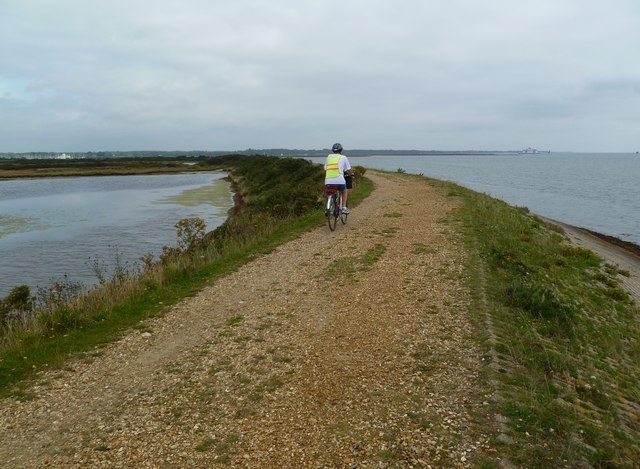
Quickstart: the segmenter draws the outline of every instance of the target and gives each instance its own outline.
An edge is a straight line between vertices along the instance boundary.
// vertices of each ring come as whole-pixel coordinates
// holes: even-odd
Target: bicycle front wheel
[[[327,208],[327,220],[330,230],[333,231],[336,229],[337,219],[337,213],[340,208],[336,209],[337,202],[335,194],[330,196]]]

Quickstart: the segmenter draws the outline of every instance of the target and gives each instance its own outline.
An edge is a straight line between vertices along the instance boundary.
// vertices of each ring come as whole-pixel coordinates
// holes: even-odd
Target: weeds
[[[403,216],[402,213],[398,212],[392,212],[384,214],[384,217],[391,218],[399,218]]]
[[[333,278],[338,275],[346,275],[352,278],[355,273],[359,271],[364,271],[377,262],[386,250],[386,246],[378,243],[361,256],[347,257],[334,260],[327,268],[325,271],[325,278]]]
[[[215,440],[211,438],[207,438],[202,441],[202,442],[197,445],[196,444],[195,450],[199,452],[205,452],[210,450],[214,448],[215,444]]]
[[[414,247],[412,251],[413,254],[431,254],[435,253],[435,249],[425,245],[422,243],[414,243],[413,245]]]
[[[244,317],[242,316],[235,316],[231,318],[229,318],[226,322],[226,324],[229,326],[234,326],[240,324],[244,319]]]
[[[387,237],[393,237],[395,234],[399,229],[398,227],[388,227],[390,228],[386,228],[381,231],[382,236]]]
[[[195,217],[187,218],[180,221],[175,225],[177,230],[178,246],[183,252],[192,252],[202,246],[206,232],[206,225],[203,219]]]
[[[106,261],[93,258],[90,258],[87,263],[90,268],[98,280],[100,285],[104,285],[108,283],[122,283],[131,278],[140,274],[140,271],[122,258],[122,254],[116,246],[110,246],[113,256],[111,263],[112,267],[112,272],[110,273],[110,268]]]
[[[522,309],[537,317],[552,320],[556,320],[567,325],[575,316],[575,310],[572,305],[563,303],[549,286],[537,284],[529,284],[516,279],[514,279],[506,285],[505,292],[505,299],[508,306]]]

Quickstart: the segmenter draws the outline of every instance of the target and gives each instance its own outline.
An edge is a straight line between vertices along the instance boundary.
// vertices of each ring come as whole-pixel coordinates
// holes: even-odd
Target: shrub
[[[12,312],[25,311],[31,311],[33,307],[33,303],[30,294],[30,288],[26,285],[21,285],[13,288],[3,300],[0,300],[0,325],[4,324],[6,320]]]
[[[584,262],[586,265],[594,267],[600,265],[600,260],[597,255],[590,250],[582,247],[563,244],[561,247],[561,253],[564,257],[569,259],[573,259]]]
[[[524,310],[540,318],[555,320],[562,322],[567,322],[573,318],[575,311],[570,307],[562,303],[551,289],[543,285],[529,284],[513,279],[507,286],[505,291],[508,306],[514,306]]]
[[[81,295],[83,291],[83,285],[78,282],[71,282],[66,274],[62,280],[55,282],[47,288],[39,287],[35,300],[34,308],[40,311],[50,313],[61,307],[70,303]]]
[[[47,333],[61,333],[76,329],[86,322],[86,318],[77,310],[67,305],[62,305],[50,312],[42,312],[39,316],[39,320],[40,324]]]
[[[177,222],[175,226],[177,231],[178,245],[183,251],[192,251],[201,245],[206,233],[206,224],[201,218],[195,217],[190,218],[186,218]]]

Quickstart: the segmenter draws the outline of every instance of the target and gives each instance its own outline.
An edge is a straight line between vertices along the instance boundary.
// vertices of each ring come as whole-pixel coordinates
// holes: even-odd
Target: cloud
[[[134,149],[242,149],[248,147],[324,147],[337,138],[352,147],[439,148],[510,148],[530,145],[562,149],[622,150],[636,144],[634,132],[626,132],[628,119],[636,121],[627,103],[638,104],[637,84],[640,74],[635,58],[640,41],[637,25],[640,9],[633,0],[594,1],[546,0],[530,4],[522,2],[457,0],[450,2],[403,0],[395,2],[352,0],[315,2],[238,0],[233,2],[188,0],[184,2],[121,0],[100,3],[63,0],[58,2],[5,0],[0,7],[0,53],[3,65],[0,82],[0,151]]]

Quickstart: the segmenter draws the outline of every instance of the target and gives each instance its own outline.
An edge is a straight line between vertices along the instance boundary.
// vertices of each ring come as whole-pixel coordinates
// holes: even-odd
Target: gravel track
[[[165,316],[146,322],[146,329],[129,332],[124,338],[68,364],[63,370],[41,374],[32,390],[36,398],[23,403],[8,398],[0,402],[0,468],[77,467],[395,467],[467,467],[477,456],[492,450],[488,442],[492,428],[483,428],[474,415],[487,406],[491,396],[483,392],[478,374],[484,363],[468,313],[469,293],[464,286],[464,250],[458,235],[447,227],[446,218],[457,202],[415,178],[369,171],[377,190],[349,215],[349,222],[332,233],[324,225],[261,257],[171,308]]]

